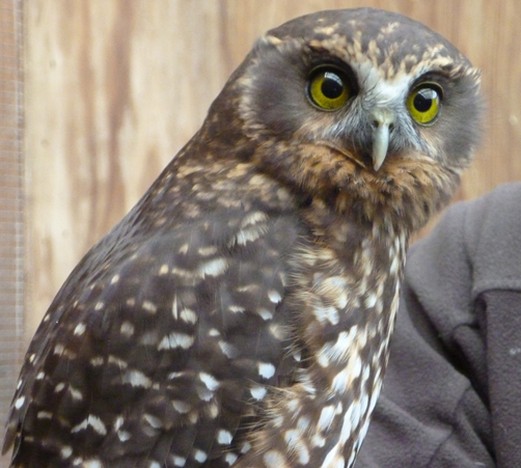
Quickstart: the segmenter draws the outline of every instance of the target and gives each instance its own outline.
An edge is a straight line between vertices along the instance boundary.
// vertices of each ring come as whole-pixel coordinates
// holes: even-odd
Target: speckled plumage
[[[167,167],[133,210],[83,258],[57,295],[30,345],[13,401],[4,448],[13,447],[14,466],[199,466],[334,467],[351,466],[364,436],[381,387],[399,295],[399,286],[408,239],[450,196],[478,138],[479,80],[476,70],[452,45],[425,27],[399,15],[369,9],[322,12],[293,20],[263,36],[215,100],[201,129]],[[352,80],[348,102],[334,111],[319,109],[310,102],[308,82],[314,69],[325,64],[340,69]],[[434,82],[443,92],[439,116],[427,125],[416,123],[407,112],[406,101],[412,89],[424,82]]]

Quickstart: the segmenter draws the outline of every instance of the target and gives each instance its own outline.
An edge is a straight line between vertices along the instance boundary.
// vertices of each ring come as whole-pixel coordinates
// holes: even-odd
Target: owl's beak
[[[372,137],[372,151],[371,155],[373,164],[373,170],[378,171],[382,165],[387,155],[389,144],[390,132],[393,128],[395,117],[394,112],[388,109],[383,108],[379,108],[371,111]]]

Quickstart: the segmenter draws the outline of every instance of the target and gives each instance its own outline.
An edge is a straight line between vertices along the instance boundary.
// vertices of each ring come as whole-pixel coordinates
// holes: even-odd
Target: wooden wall
[[[22,35],[22,5],[20,0],[0,0],[0,447],[3,434],[2,429],[8,405],[11,399],[15,380],[19,371],[19,364],[25,350],[23,323],[24,286],[23,255],[24,236],[23,221],[23,191],[22,118],[23,114]]]

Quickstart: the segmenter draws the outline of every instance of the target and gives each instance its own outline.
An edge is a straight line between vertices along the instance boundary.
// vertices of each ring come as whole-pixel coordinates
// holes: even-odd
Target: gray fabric
[[[451,207],[431,235],[412,248],[408,259],[401,304],[382,396],[377,406],[373,420],[355,467],[521,467],[521,184],[508,184],[475,201],[457,204]]]

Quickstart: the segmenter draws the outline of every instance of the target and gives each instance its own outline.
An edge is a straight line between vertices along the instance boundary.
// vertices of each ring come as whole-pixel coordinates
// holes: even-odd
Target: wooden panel
[[[18,0],[0,0],[0,425],[2,429],[12,397],[23,353],[23,288],[23,242],[24,238],[23,217],[23,182],[22,139],[22,116],[23,86],[21,63],[22,63],[22,3]],[[0,429],[0,440],[4,432]],[[4,461],[0,456],[0,467]]]
[[[86,250],[132,206],[167,162],[200,125],[210,103],[230,73],[240,62],[256,38],[267,29],[295,16],[320,9],[359,6],[361,2],[322,0],[229,0],[110,0],[71,1],[67,0],[33,0],[27,3],[26,109],[27,129],[26,136],[30,234],[28,241],[29,248],[27,332],[30,337],[50,301],[70,270]],[[473,198],[502,182],[519,179],[521,172],[521,159],[510,148],[520,148],[521,61],[512,59],[518,54],[521,35],[517,19],[521,18],[521,2],[514,0],[487,1],[483,0],[404,0],[368,1],[363,4],[399,11],[430,25],[455,43],[483,70],[483,84],[488,103],[486,136],[474,166],[465,176],[458,198]]]

